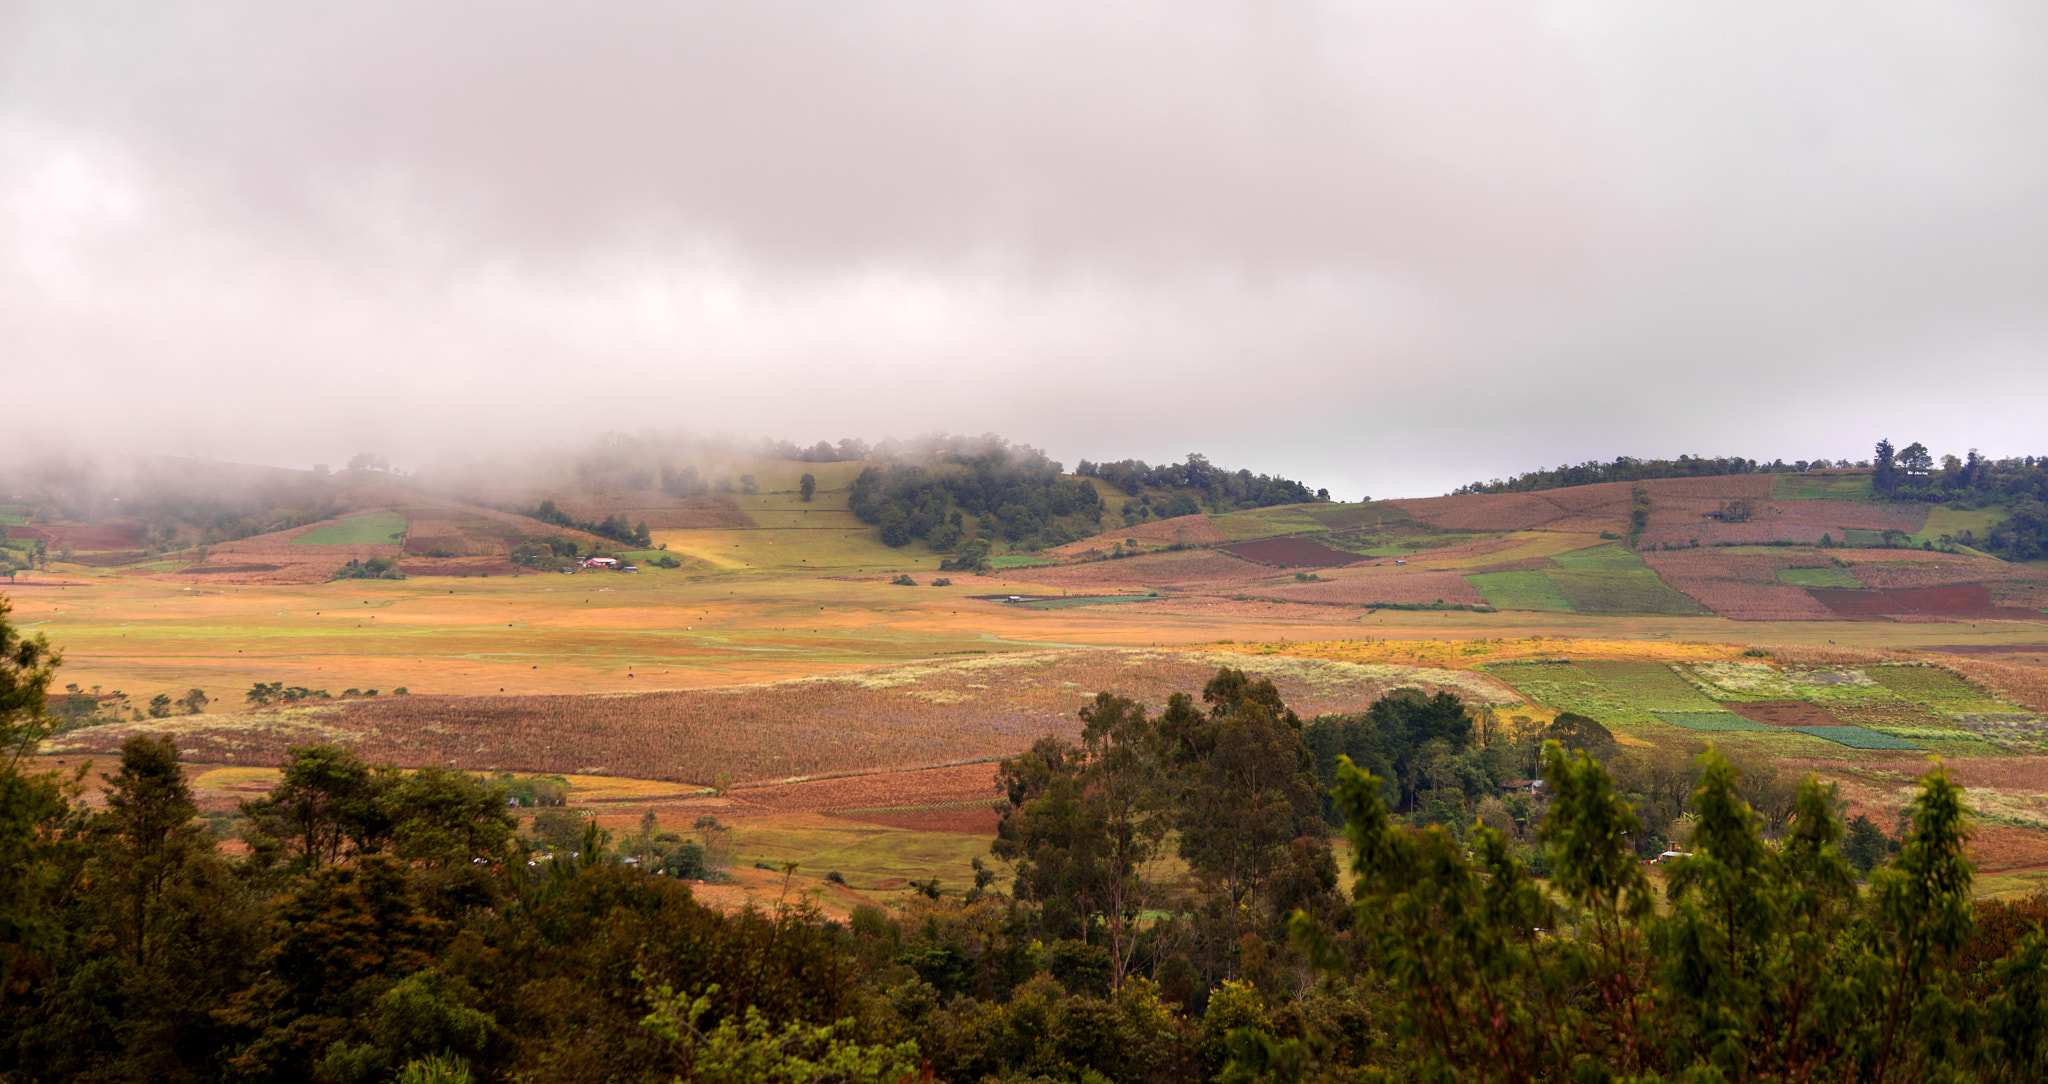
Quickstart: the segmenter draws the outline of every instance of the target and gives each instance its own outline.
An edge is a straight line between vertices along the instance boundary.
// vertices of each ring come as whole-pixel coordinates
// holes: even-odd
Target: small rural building
[[[585,568],[614,568],[618,563],[616,559],[605,557],[592,557],[584,559],[581,563]]]

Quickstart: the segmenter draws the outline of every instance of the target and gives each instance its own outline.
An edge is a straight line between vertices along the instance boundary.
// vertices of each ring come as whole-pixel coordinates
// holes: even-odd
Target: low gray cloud
[[[2038,5],[1184,4],[64,4],[0,8],[0,324],[11,439],[307,464],[373,446],[402,461],[609,429],[681,426],[793,437],[998,431],[1067,459],[1210,457],[1328,485],[1340,495],[1424,493],[1537,465],[1621,454],[1863,455],[1876,436],[2031,455],[2048,381],[2048,186],[2048,17]]]

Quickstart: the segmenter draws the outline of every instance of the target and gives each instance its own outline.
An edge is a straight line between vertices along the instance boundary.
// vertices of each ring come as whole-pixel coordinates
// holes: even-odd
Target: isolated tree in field
[[[799,485],[800,499],[807,502],[812,500],[817,484],[815,476],[809,473],[805,473],[800,476]]]
[[[150,699],[147,710],[150,718],[166,718],[172,714],[172,701],[168,694],[159,693]]]

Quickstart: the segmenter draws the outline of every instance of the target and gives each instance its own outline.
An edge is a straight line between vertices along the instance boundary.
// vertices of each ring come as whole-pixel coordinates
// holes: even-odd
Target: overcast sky
[[[155,3],[0,3],[0,443],[48,442],[303,466],[372,449],[405,466],[457,446],[485,449],[657,426],[821,439],[993,430],[1064,459],[1209,457],[1330,487],[1339,497],[1422,495],[1532,467],[1623,454],[1865,457],[1879,435],[1957,452],[2048,455],[2048,4],[2014,3],[1007,3]]]

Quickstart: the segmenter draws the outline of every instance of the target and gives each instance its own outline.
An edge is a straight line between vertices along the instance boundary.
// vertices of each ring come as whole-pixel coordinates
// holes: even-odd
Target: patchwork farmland
[[[1975,521],[1947,508],[1872,502],[1859,476],[1703,478],[1651,481],[1649,524],[1629,546],[1633,486],[1615,483],[1536,493],[1276,507],[1118,524],[1108,507],[1098,536],[1042,549],[998,545],[980,570],[941,569],[951,554],[888,545],[846,505],[854,465],[759,462],[729,465],[760,490],[687,496],[569,485],[555,505],[577,525],[617,516],[648,527],[652,549],[529,517],[534,495],[502,492],[461,501],[383,479],[342,493],[328,519],[198,548],[147,553],[139,527],[8,521],[10,543],[70,541],[73,555],[4,585],[21,625],[66,647],[65,680],[134,705],[200,688],[211,700],[203,715],[88,720],[45,750],[52,758],[105,757],[128,733],[173,732],[194,762],[260,773],[293,744],[330,740],[392,763],[563,775],[601,818],[615,795],[642,795],[666,817],[706,808],[748,822],[763,855],[832,854],[851,823],[875,846],[986,831],[993,762],[1046,735],[1076,735],[1078,709],[1101,690],[1135,696],[1156,708],[1224,664],[1271,676],[1303,715],[1358,711],[1391,688],[1438,690],[1536,724],[1570,711],[1601,720],[1626,748],[1692,750],[1711,740],[1762,764],[1820,771],[1875,817],[1930,753],[1959,766],[2025,762],[2048,752],[2047,571],[1933,543]],[[2006,785],[1986,838],[2001,862],[2041,861],[2048,786]],[[639,564],[637,575],[518,564],[514,549],[545,540]],[[333,695],[266,707],[245,704],[243,691],[265,681]],[[331,580],[348,560],[393,559],[406,580]],[[1747,523],[1717,519],[1737,499],[1754,502]],[[811,501],[795,492],[799,472],[817,475]],[[944,860],[953,878],[972,848]]]

